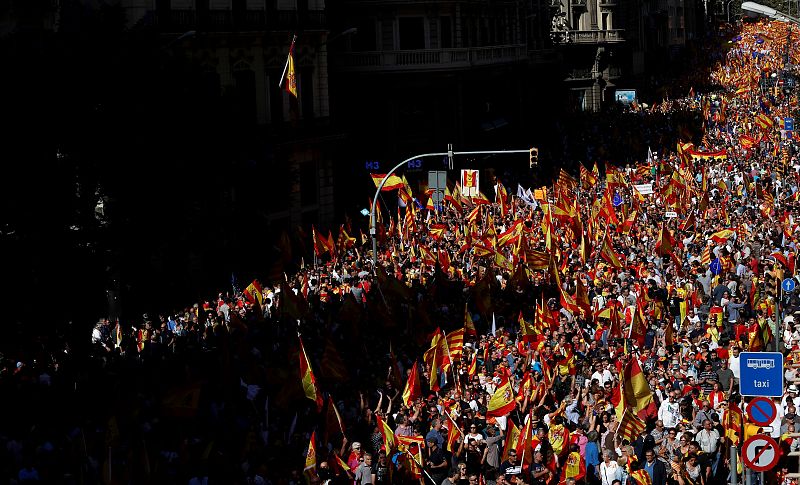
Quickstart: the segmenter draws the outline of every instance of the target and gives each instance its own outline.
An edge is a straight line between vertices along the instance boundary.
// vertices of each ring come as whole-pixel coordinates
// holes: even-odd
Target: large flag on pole
[[[323,404],[322,395],[317,386],[315,378],[301,339],[300,340],[300,374],[304,391],[306,397],[315,402],[317,405],[318,412],[322,410]]]

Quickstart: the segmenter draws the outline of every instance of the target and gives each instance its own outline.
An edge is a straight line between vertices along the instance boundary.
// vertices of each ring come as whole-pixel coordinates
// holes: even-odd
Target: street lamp
[[[775,20],[790,22],[800,25],[800,19],[767,6],[753,2],[748,1],[742,3],[741,7],[743,11],[746,11],[757,15],[761,15],[769,18]]]
[[[438,156],[447,156],[449,160],[449,169],[453,168],[453,155],[503,154],[532,153],[531,149],[517,150],[504,150],[472,151],[456,152],[452,151],[452,145],[449,145],[447,152],[430,153],[415,155],[399,163],[389,171],[379,183],[373,198],[370,214],[370,224],[369,229],[372,239],[373,261],[373,272],[377,271],[377,254],[376,221],[375,214],[378,198],[385,183],[392,174],[410,161],[427,157]]]

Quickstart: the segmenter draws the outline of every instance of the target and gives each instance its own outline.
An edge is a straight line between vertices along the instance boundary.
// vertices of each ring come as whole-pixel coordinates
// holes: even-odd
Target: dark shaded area
[[[123,32],[123,12],[107,6],[92,12],[65,8],[64,24],[75,26],[74,31],[55,34],[32,28],[0,39],[6,75],[0,77],[6,126],[2,155],[7,167],[0,197],[0,243],[4,292],[11,303],[5,317],[10,323],[53,325],[76,322],[84,333],[97,316],[108,313],[107,289],[120,296],[122,316],[135,322],[143,311],[171,310],[177,302],[190,302],[228,285],[234,271],[241,282],[271,269],[271,246],[278,234],[263,218],[262,205],[280,203],[283,197],[263,181],[276,179],[275,148],[262,128],[242,121],[253,106],[233,88],[222,91],[218,80],[187,60],[180,44],[151,33]],[[609,120],[616,114],[566,115],[561,109],[562,89],[557,86],[561,73],[520,72],[512,77],[536,80],[533,86],[518,82],[513,89],[498,89],[509,84],[502,74],[487,72],[467,82],[466,90],[488,93],[458,106],[446,90],[455,81],[445,75],[435,90],[421,84],[402,95],[414,98],[395,116],[403,131],[391,139],[413,139],[408,145],[389,144],[369,114],[382,110],[382,104],[363,102],[381,97],[380,83],[352,87],[359,93],[335,92],[345,80],[331,79],[331,124],[341,123],[350,142],[368,140],[360,149],[343,151],[337,179],[337,220],[349,215],[359,228],[367,225],[358,213],[369,195],[363,178],[349,177],[354,164],[362,170],[363,160],[378,153],[385,156],[445,149],[428,141],[434,129],[444,144],[455,136],[454,125],[464,123],[461,149],[540,147],[540,169],[529,171],[525,155],[514,163],[490,157],[459,160],[459,164],[485,169],[504,167],[496,172],[513,193],[516,180],[528,185],[544,184],[559,166],[582,160],[626,160],[662,141],[674,147],[675,134],[661,137],[662,126],[673,127],[670,116],[651,123],[658,136],[639,133],[636,117],[621,124]],[[449,114],[449,119],[432,118],[427,111],[436,103],[436,112]],[[348,100],[357,99],[359,110],[348,111]],[[37,18],[37,3],[29,4],[31,20]],[[102,217],[95,212],[99,200],[104,201]],[[632,135],[636,146],[620,144]],[[44,306],[46,318],[32,308]]]

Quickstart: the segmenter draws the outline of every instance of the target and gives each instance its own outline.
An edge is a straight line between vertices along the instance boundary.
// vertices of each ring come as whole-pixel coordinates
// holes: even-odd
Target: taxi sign
[[[741,352],[740,357],[740,395],[747,396],[781,397],[784,392],[783,365],[783,355],[779,352]]]

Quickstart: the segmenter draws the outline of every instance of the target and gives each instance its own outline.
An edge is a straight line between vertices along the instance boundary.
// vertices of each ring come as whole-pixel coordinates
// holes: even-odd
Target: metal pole
[[[373,272],[375,272],[377,267],[377,252],[376,221],[375,214],[378,198],[385,183],[394,172],[411,161],[416,159],[434,156],[447,156],[451,160],[454,155],[502,154],[530,153],[530,149],[522,150],[493,150],[475,151],[453,152],[451,149],[446,152],[441,152],[421,154],[410,157],[399,163],[389,171],[381,181],[376,189],[370,212],[370,232],[372,240],[373,260]]]
[[[730,456],[729,461],[730,467],[731,485],[737,485],[738,481],[737,466],[737,446],[730,446]]]
[[[745,484],[748,485],[753,485],[752,472],[753,471],[749,468],[746,468],[745,481],[746,479]]]

